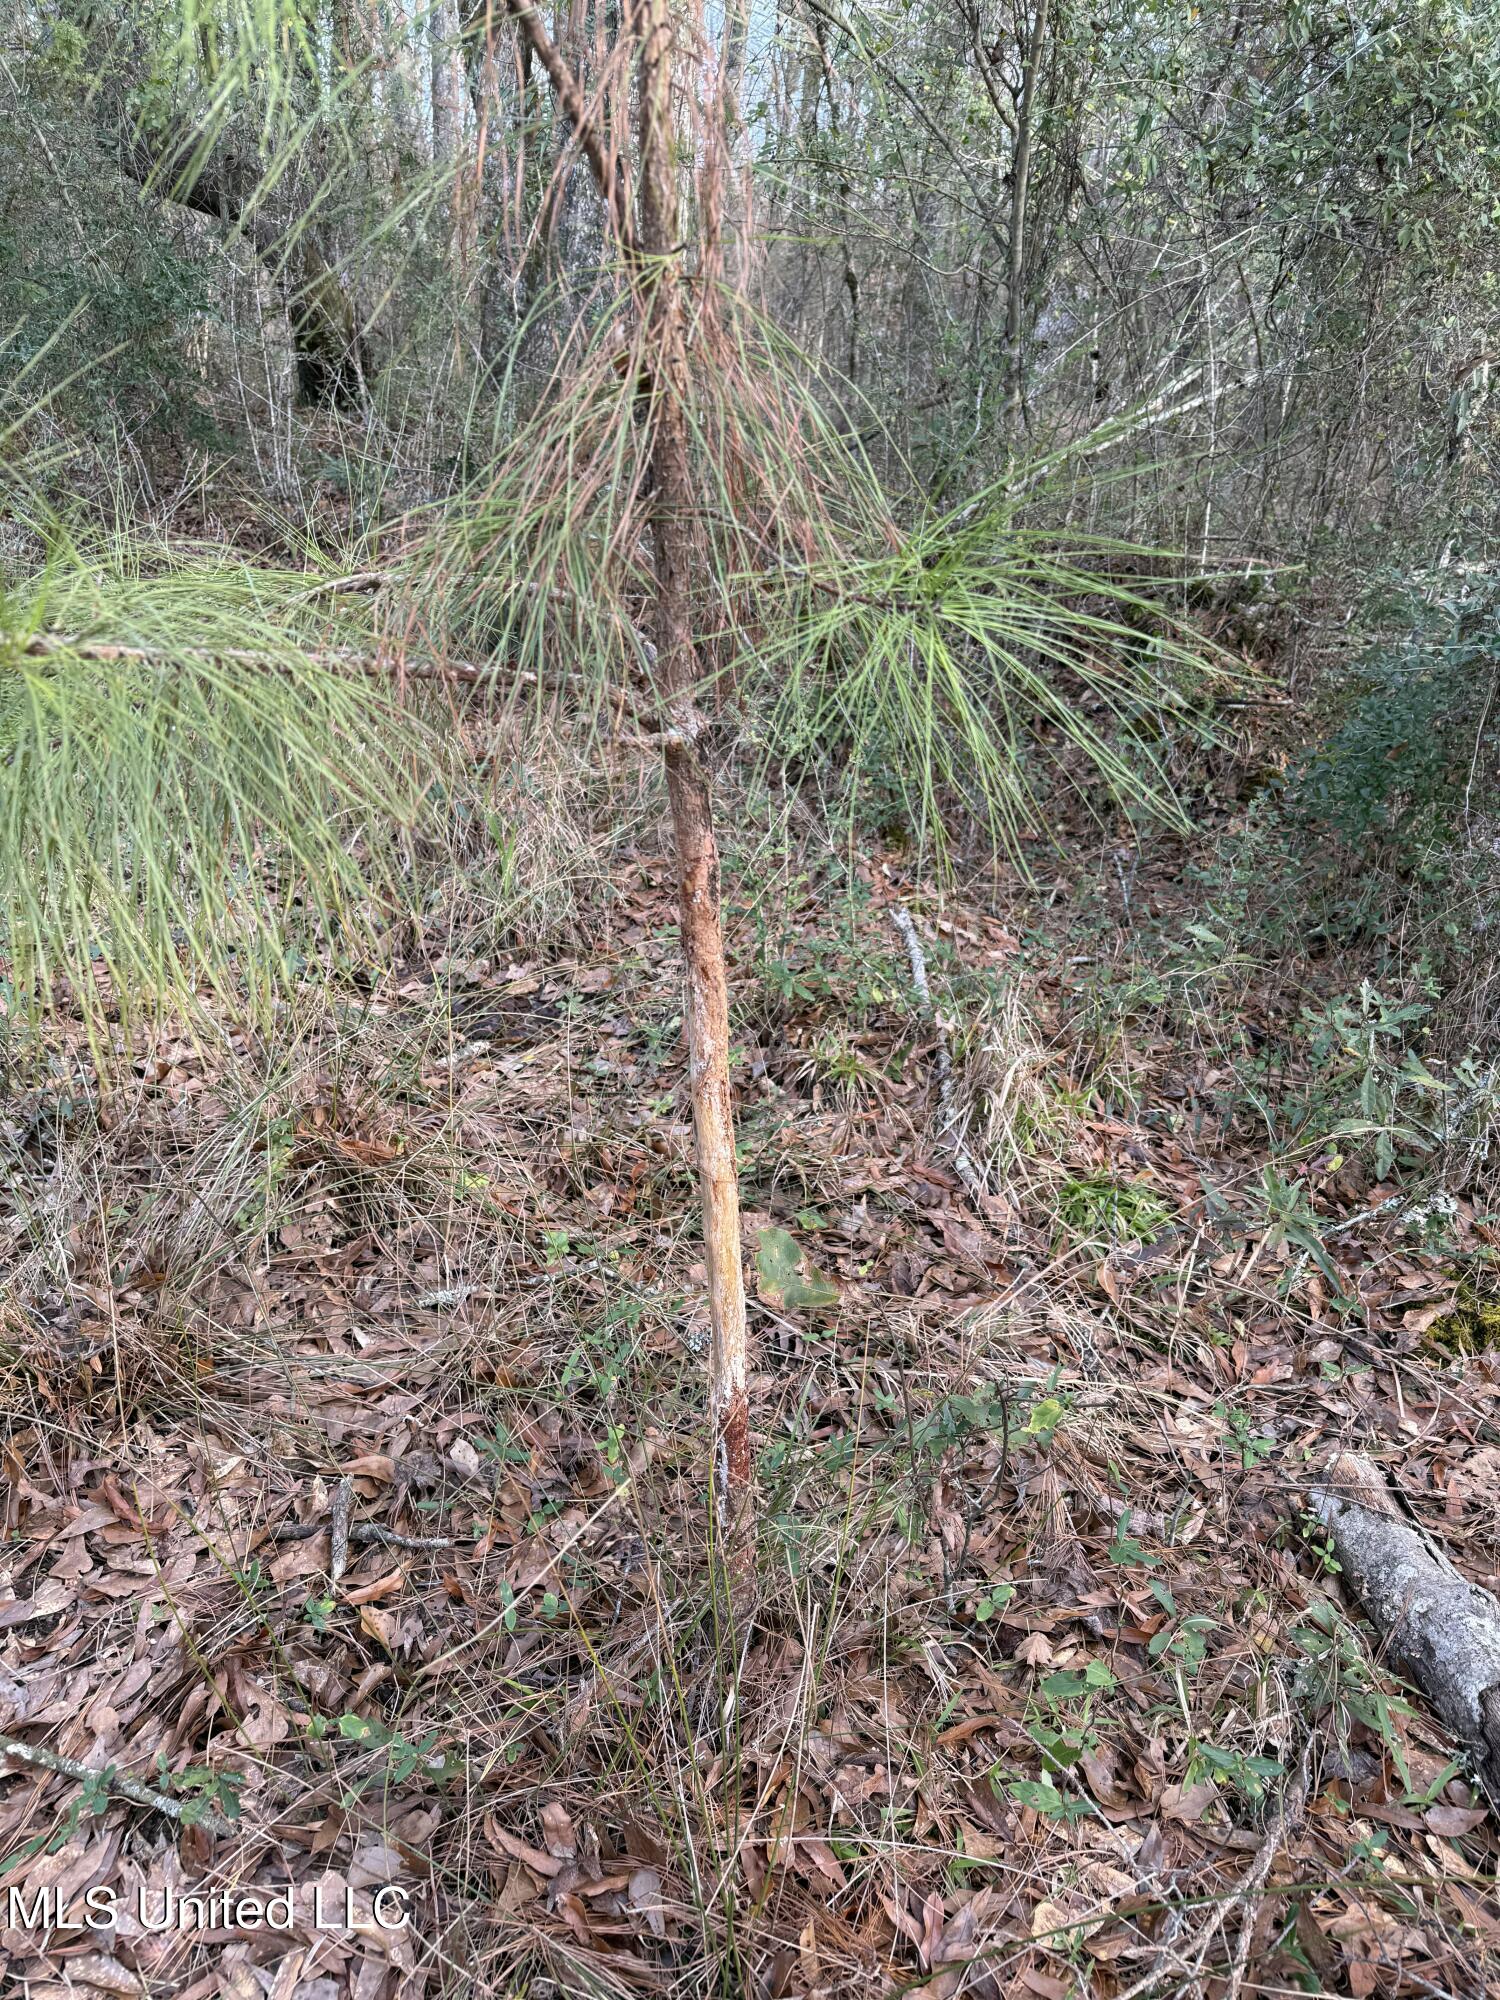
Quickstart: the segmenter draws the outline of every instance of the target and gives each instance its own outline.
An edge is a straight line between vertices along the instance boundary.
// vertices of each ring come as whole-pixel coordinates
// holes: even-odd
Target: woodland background
[[[0,24],[0,1317],[7,1544],[0,1558],[0,1890],[301,1882],[364,1913],[352,1934],[3,1928],[0,1949],[27,1992],[327,2000],[430,1994],[1479,1995],[1497,1976],[1496,1836],[1483,1772],[1387,1654],[1307,1505],[1320,1466],[1354,1448],[1475,1583],[1500,1563],[1495,1137],[1500,831],[1496,537],[1500,10],[1482,5],[749,0],[720,7],[436,0],[14,0]],[[722,850],[735,1168],[746,1229],[754,1543],[727,1580],[706,1507],[705,1281],[666,768],[684,721]],[[692,503],[675,511],[694,686],[663,682],[662,409],[682,410]],[[678,241],[631,242],[650,189],[652,34],[675,43],[663,114]],[[412,1892],[413,1927],[383,1934],[367,1913],[384,1881]]]

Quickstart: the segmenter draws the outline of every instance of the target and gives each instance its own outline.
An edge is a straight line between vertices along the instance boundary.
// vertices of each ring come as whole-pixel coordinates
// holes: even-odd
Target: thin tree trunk
[[[746,264],[750,205],[750,134],[741,99],[749,39],[750,0],[725,0],[721,45],[722,55],[717,82],[723,148],[722,229],[725,243],[737,245],[741,269]]]
[[[1049,17],[1050,0],[1038,0],[1024,62],[1021,91],[1017,109],[1010,212],[1004,360],[1005,398],[1003,422],[1006,434],[1013,435],[1022,407],[1023,375],[1022,340],[1023,292],[1027,244],[1027,206],[1034,139],[1035,97]]]
[[[475,133],[474,213],[470,234],[480,265],[477,313],[477,342],[481,368],[489,369],[500,357],[515,332],[515,298],[507,281],[503,250],[506,238],[507,183],[520,169],[519,157],[508,157],[502,135],[508,118],[497,57],[497,24],[505,18],[504,0],[466,0],[464,58]],[[523,97],[511,121],[521,133],[525,107]]]
[[[465,74],[457,0],[439,0],[428,20],[433,165],[437,176],[449,175],[451,184],[442,190],[448,221],[442,231],[453,311],[452,347],[455,375],[463,372],[465,345],[465,302],[473,245],[473,218],[478,205],[478,189],[472,190],[473,207],[466,205],[466,179],[463,165]]]
[[[436,167],[452,166],[462,147],[464,72],[460,40],[457,0],[438,0],[429,17],[428,30],[430,49],[430,87],[433,157]]]
[[[709,785],[698,751],[702,723],[693,693],[700,674],[691,626],[690,577],[696,508],[690,468],[686,406],[687,357],[677,231],[679,208],[672,151],[672,64],[675,38],[668,0],[644,0],[640,16],[639,211],[647,342],[652,368],[651,524],[656,593],[654,616],[658,685],[668,724],[666,774],[678,864],[680,915],[688,994],[687,1035],[712,1334],[710,1397],[715,1511],[727,1547],[741,1544],[749,1524],[752,1478],[747,1386],[746,1317],[732,1101],[728,1070],[728,1004],[718,856]]]
[[[639,0],[631,25],[639,53],[638,228],[633,228],[623,177],[590,118],[580,85],[548,35],[532,0],[507,0],[507,5],[552,84],[607,204],[629,264],[643,325],[649,424],[649,500],[655,597],[652,614],[657,699],[663,714],[666,776],[673,826],[687,991],[686,1028],[712,1334],[709,1393],[713,1511],[724,1550],[741,1571],[750,1557],[754,1471],[749,1432],[746,1314],[732,1100],[728,1069],[728,997],[719,864],[709,780],[699,752],[704,723],[695,697],[701,674],[691,626],[691,580],[699,505],[693,488],[687,415],[688,368],[672,124],[672,70],[675,36],[669,0]]]
[[[848,301],[848,335],[844,371],[850,384],[858,381],[861,305],[859,279],[853,260],[849,234],[853,207],[851,186],[846,167],[836,81],[827,46],[824,16],[815,8],[810,15],[810,25],[818,52],[825,96],[829,113],[829,128],[836,169],[843,285]]]

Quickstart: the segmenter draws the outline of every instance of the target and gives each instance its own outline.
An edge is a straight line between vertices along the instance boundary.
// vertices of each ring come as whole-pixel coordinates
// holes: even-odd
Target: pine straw
[[[1393,1464],[1409,1496],[1480,1575],[1500,1543],[1467,1440],[1493,1419],[1492,1361],[1435,1369],[1377,1298],[1395,1252],[1337,1239],[1370,1303],[1361,1328],[1312,1323],[1277,1254],[1215,1237],[1158,1127],[1099,1112],[1052,1057],[1066,1170],[1143,1176],[1180,1219],[1166,1255],[1127,1245],[1083,1257],[1052,1228],[1047,1171],[1014,1166],[988,1214],[968,1203],[935,1139],[927,1052],[880,908],[859,924],[838,988],[744,990],[746,1193],[754,1219],[791,1230],[841,1293],[827,1313],[759,1305],[762,1562],[753,1599],[731,1607],[716,1593],[704,1545],[692,1187],[666,869],[646,848],[609,856],[612,903],[592,934],[565,924],[528,956],[441,934],[372,996],[307,1000],[281,1045],[141,1042],[104,1099],[42,1075],[12,1097],[6,1394],[13,1559],[0,1665],[0,1730],[155,1784],[158,1751],[181,1788],[237,1778],[240,1834],[219,1844],[42,1772],[0,1779],[7,1883],[298,1882],[295,1935],[3,1937],[13,1977],[118,1992],[353,1994],[671,1993],[1176,1994],[1287,1989],[1311,1965],[1357,1992],[1472,1991],[1489,1956],[1494,1844],[1429,1717],[1402,1709],[1296,1525],[1299,1466],[1331,1441],[1404,1440]],[[832,1101],[808,1052],[847,1015],[876,1082]],[[328,1531],[339,1477],[353,1480],[355,1523],[451,1549],[359,1542],[335,1592]],[[955,902],[957,961],[1003,950],[996,919]],[[365,1928],[313,1934],[304,1905],[317,1880],[331,1909],[350,1885]],[[408,1934],[369,1924],[370,1895],[389,1878],[415,1899]]]

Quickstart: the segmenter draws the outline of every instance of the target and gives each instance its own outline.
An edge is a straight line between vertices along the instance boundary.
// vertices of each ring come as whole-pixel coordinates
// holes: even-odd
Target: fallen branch
[[[219,1838],[233,1837],[237,1831],[233,1824],[199,1800],[176,1800],[113,1767],[93,1768],[44,1748],[0,1734],[0,1754],[33,1768],[91,1785],[103,1781],[108,1790],[134,1804],[159,1812],[185,1826],[199,1827]]]
[[[1257,1909],[1256,1898],[1261,1894],[1276,1858],[1288,1839],[1300,1829],[1306,1810],[1309,1787],[1309,1758],[1311,1745],[1306,1744],[1299,1769],[1277,1807],[1254,1861],[1235,1891],[1234,1902],[1244,1911],[1224,2000],[1237,2000],[1244,1986],[1255,1941]]]
[[[1414,1681],[1469,1754],[1492,1807],[1500,1806],[1500,1602],[1461,1575],[1438,1544],[1400,1516],[1381,1472],[1367,1458],[1341,1453],[1309,1496],[1313,1513],[1329,1533],[1344,1576],[1382,1640],[1388,1658]]]
[[[415,1552],[448,1550],[473,1546],[454,1537],[409,1535],[377,1523],[360,1522],[347,1524],[343,1545],[345,1567],[349,1547],[380,1546]],[[278,1525],[270,1530],[272,1540],[292,1542],[314,1539],[329,1529],[323,1522],[286,1522]],[[330,1576],[336,1583],[343,1574],[343,1566],[334,1574],[333,1556],[338,1552],[331,1547]],[[335,1518],[332,1529],[337,1530],[339,1524]]]
[[[988,1194],[984,1176],[963,1141],[954,1100],[951,1055],[946,1028],[933,1006],[923,948],[910,914],[898,904],[891,912],[892,920],[905,945],[922,1018],[932,1027],[936,1043],[936,1070],[941,1117],[940,1136],[947,1142],[956,1171],[974,1202],[981,1206]]]
[[[354,1495],[353,1480],[346,1476],[338,1480],[332,1497],[330,1535],[330,1582],[336,1589],[347,1567],[352,1525],[351,1518]]]

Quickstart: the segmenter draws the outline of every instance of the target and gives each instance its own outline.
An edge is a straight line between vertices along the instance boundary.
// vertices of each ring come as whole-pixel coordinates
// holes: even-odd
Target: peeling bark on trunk
[[[732,1099],[728,1070],[728,1001],[718,857],[709,780],[700,753],[704,723],[695,699],[701,675],[692,629],[691,575],[700,507],[693,485],[688,426],[688,369],[672,120],[672,69],[675,35],[669,0],[640,0],[629,22],[639,61],[638,228],[633,230],[625,179],[592,119],[580,85],[548,34],[531,0],[505,2],[554,89],[611,215],[630,270],[649,375],[636,389],[650,427],[647,490],[655,596],[651,615],[656,695],[665,728],[665,771],[673,824],[687,998],[685,1014],[712,1337],[709,1391],[712,1503],[722,1547],[733,1571],[744,1574],[752,1557],[754,1467],[749,1428],[746,1313]]]
[[[1335,1460],[1310,1496],[1313,1513],[1329,1531],[1345,1578],[1383,1641],[1389,1658],[1420,1687],[1444,1722],[1470,1753],[1492,1805],[1500,1803],[1500,1602],[1460,1574],[1445,1554],[1398,1514],[1380,1472],[1368,1459],[1346,1453]]]
[[[727,1548],[740,1544],[748,1530],[753,1473],[749,1426],[746,1354],[746,1317],[732,1099],[728,1070],[728,1001],[720,902],[720,872],[708,787],[691,745],[672,743],[665,752],[679,879],[679,904],[687,989],[687,1036],[712,1335],[710,1406],[713,1428],[713,1492],[717,1522]]]
[[[671,140],[671,75],[674,32],[666,0],[645,0],[640,19],[639,201],[646,343],[652,366],[651,524],[656,593],[654,617],[658,688],[668,725],[666,776],[673,821],[688,1002],[686,1026],[712,1332],[710,1403],[713,1426],[713,1490],[718,1527],[730,1552],[743,1548],[748,1527],[753,1473],[748,1414],[745,1302],[732,1100],[728,1071],[728,1005],[718,857],[709,784],[699,756],[701,723],[693,693],[700,674],[691,626],[689,573],[695,512],[686,418],[686,353],[680,269],[676,252],[678,211]]]

